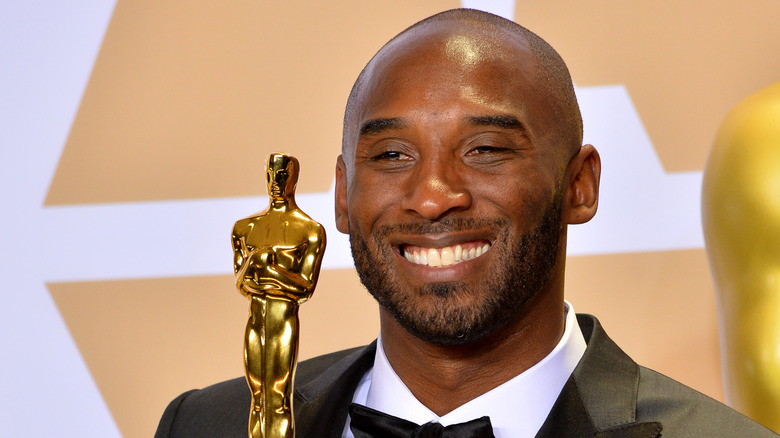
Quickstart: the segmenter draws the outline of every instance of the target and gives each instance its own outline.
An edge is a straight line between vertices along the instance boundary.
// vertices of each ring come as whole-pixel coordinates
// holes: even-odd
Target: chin
[[[374,295],[383,307],[403,328],[416,337],[428,343],[444,346],[461,346],[482,340],[500,329],[518,313],[530,296],[503,296],[481,288],[468,288],[463,284],[432,284],[415,293],[416,297],[411,299],[400,299],[396,296],[391,298]]]

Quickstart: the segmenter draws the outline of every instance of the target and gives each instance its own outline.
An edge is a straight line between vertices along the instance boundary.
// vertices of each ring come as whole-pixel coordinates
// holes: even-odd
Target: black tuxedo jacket
[[[537,437],[779,437],[772,432],[724,405],[658,373],[637,365],[608,337],[594,316],[578,314],[578,321],[588,345],[585,354],[567,382]],[[335,438],[341,436],[347,419],[347,410],[357,386],[365,372],[372,367],[376,343],[368,346],[325,355],[300,363],[296,377],[294,405],[296,433],[297,438]],[[246,438],[251,397],[245,379],[239,378],[206,388],[185,393],[173,400],[163,414],[155,438],[190,438],[207,437]]]

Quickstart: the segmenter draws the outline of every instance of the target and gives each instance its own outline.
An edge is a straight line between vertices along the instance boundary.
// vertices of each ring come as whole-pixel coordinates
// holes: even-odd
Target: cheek
[[[540,219],[554,197],[554,190],[547,187],[554,187],[538,177],[534,178],[527,175],[522,178],[502,178],[498,187],[494,185],[484,185],[475,187],[474,197],[476,205],[482,205],[482,208],[497,211],[511,219],[519,227],[523,229],[532,228]]]
[[[401,188],[396,184],[375,178],[361,178],[357,175],[347,192],[347,197],[350,227],[356,227],[364,234],[368,233],[376,224],[389,216],[396,206],[401,206]]]

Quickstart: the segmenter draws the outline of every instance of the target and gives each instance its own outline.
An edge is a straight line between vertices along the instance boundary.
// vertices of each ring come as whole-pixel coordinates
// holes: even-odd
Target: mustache
[[[385,237],[390,234],[426,235],[435,234],[440,234],[465,230],[483,228],[497,228],[506,226],[509,222],[509,218],[450,218],[448,217],[436,222],[424,221],[384,225],[376,228],[372,234],[376,237]]]

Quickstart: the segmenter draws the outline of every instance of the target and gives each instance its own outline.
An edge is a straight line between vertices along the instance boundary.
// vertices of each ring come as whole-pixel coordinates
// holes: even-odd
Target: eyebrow
[[[467,118],[470,124],[478,126],[492,126],[504,129],[523,131],[527,131],[526,126],[515,117],[510,115],[487,115],[483,116],[471,116]]]
[[[401,118],[381,118],[367,121],[361,125],[359,133],[360,136],[376,134],[386,131],[403,128],[407,126],[406,122]]]
[[[526,131],[527,127],[514,116],[510,115],[486,115],[482,116],[468,116],[467,120],[469,124],[477,126],[492,126],[504,129],[522,131]],[[367,121],[361,125],[359,132],[359,136],[378,134],[385,131],[406,128],[408,123],[402,118],[380,118]]]

